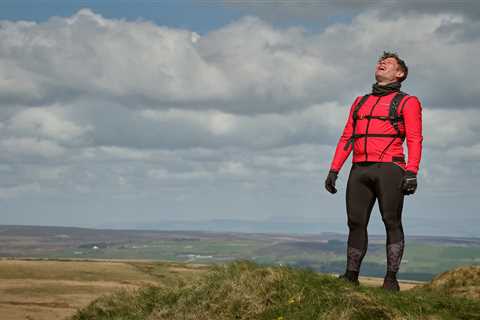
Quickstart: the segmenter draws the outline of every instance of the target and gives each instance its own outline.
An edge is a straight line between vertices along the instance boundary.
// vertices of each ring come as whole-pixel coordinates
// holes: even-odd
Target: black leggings
[[[347,254],[347,269],[358,272],[367,250],[368,242],[367,226],[369,221],[370,215],[377,198],[380,210],[385,227],[387,236],[386,250],[387,256],[387,270],[391,272],[397,272],[401,262],[404,246],[404,234],[401,219],[404,197],[401,187],[404,170],[395,163],[387,162],[364,162],[353,164],[350,173],[347,185],[346,197],[349,232]]]

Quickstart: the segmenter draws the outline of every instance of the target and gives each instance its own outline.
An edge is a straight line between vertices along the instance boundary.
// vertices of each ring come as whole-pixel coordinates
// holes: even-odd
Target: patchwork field
[[[307,268],[324,273],[342,273],[345,267],[346,235],[332,233],[309,235],[182,231],[126,230],[91,229],[62,227],[14,226],[0,226],[0,257],[25,259],[26,258],[73,259],[130,260],[168,261],[181,263],[220,264],[236,260],[250,260],[262,265],[284,265]],[[408,236],[399,276],[401,279],[429,281],[437,274],[462,265],[480,265],[480,238],[431,237],[419,236]],[[382,277],[385,272],[385,237],[381,235],[370,235],[368,251],[362,266],[362,276]]]

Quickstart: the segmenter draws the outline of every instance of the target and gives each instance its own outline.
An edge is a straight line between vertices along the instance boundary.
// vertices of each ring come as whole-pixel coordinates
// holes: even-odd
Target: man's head
[[[382,56],[378,60],[375,71],[375,76],[377,83],[383,85],[394,82],[401,82],[407,78],[408,72],[408,68],[403,60],[395,53],[388,52],[384,52]]]

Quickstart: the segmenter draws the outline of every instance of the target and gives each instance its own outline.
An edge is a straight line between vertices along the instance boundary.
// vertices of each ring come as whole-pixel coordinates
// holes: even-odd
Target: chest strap
[[[380,116],[366,115],[362,115],[358,116],[357,114],[357,120],[368,119],[374,119],[386,121],[392,119],[388,116]],[[396,119],[402,121],[403,121],[403,116],[397,116]]]
[[[364,95],[355,107],[352,115],[353,121],[353,125],[352,136],[348,140],[344,147],[345,151],[349,149],[350,145],[353,145],[356,138],[369,137],[391,137],[393,138],[387,147],[382,152],[382,156],[391,144],[397,138],[404,138],[404,135],[399,131],[398,123],[403,120],[403,116],[397,114],[397,110],[399,105],[401,101],[407,94],[403,92],[399,91],[393,98],[390,103],[389,112],[388,116],[381,116],[365,115],[359,116],[358,112],[371,94]],[[361,120],[366,118],[367,120],[374,119],[386,121],[388,120],[392,125],[397,133],[395,134],[355,134],[357,120]]]

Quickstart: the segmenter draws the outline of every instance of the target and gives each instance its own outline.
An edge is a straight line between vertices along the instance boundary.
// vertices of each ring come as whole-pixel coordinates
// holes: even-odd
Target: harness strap
[[[358,116],[357,114],[357,120],[368,119],[374,119],[386,121],[389,120],[391,121],[392,119],[388,116],[382,116],[366,115],[362,115]],[[398,116],[394,118],[396,122],[397,121],[402,120],[403,122],[403,116]]]
[[[356,134],[355,133],[354,138],[371,137],[393,137],[398,138],[396,137],[402,138],[405,136],[401,134],[383,134],[373,133],[369,133],[367,134]]]
[[[363,105],[366,101],[370,95],[371,94],[365,94],[357,104],[355,107],[354,111],[352,116],[354,121],[354,130],[355,128],[355,123],[358,118],[358,112],[359,110]]]
[[[389,112],[389,116],[378,116],[368,115],[358,116],[358,112],[359,110],[371,94],[364,95],[361,99],[356,105],[352,115],[353,119],[353,127],[352,136],[348,140],[344,147],[344,150],[347,151],[351,145],[353,145],[355,138],[368,137],[368,136],[375,137],[392,137],[392,140],[382,152],[380,158],[382,158],[385,152],[390,146],[396,138],[404,138],[399,129],[398,124],[399,121],[403,121],[403,116],[397,114],[397,109],[403,98],[408,95],[405,93],[400,91],[395,95],[390,104]],[[362,119],[376,119],[385,121],[389,120],[392,125],[397,132],[397,134],[355,134],[357,120],[361,120]],[[405,103],[404,101],[402,108]]]
[[[390,121],[392,125],[399,135],[401,135],[399,127],[398,128],[398,124],[399,120],[403,121],[403,116],[398,116],[397,111],[398,106],[402,100],[407,94],[403,92],[400,91],[392,100],[389,111],[389,115]],[[384,155],[388,148],[392,145],[395,140],[395,138],[393,138],[390,142],[384,149],[381,154],[379,158],[382,159]],[[402,106],[402,110],[404,106],[408,97],[404,102]],[[401,136],[403,142],[404,136],[404,135]]]
[[[356,124],[358,112],[361,107],[366,101],[370,95],[371,94],[365,94],[357,104],[354,109],[352,116],[353,120],[353,126],[352,135],[347,142],[344,147],[344,149],[346,152],[352,143],[353,145],[355,133],[356,128]]]
[[[392,100],[390,105],[389,114],[389,118],[393,126],[398,133],[399,131],[398,125],[399,117],[397,114],[397,110],[398,106],[403,98],[407,95],[406,93],[399,91]]]

